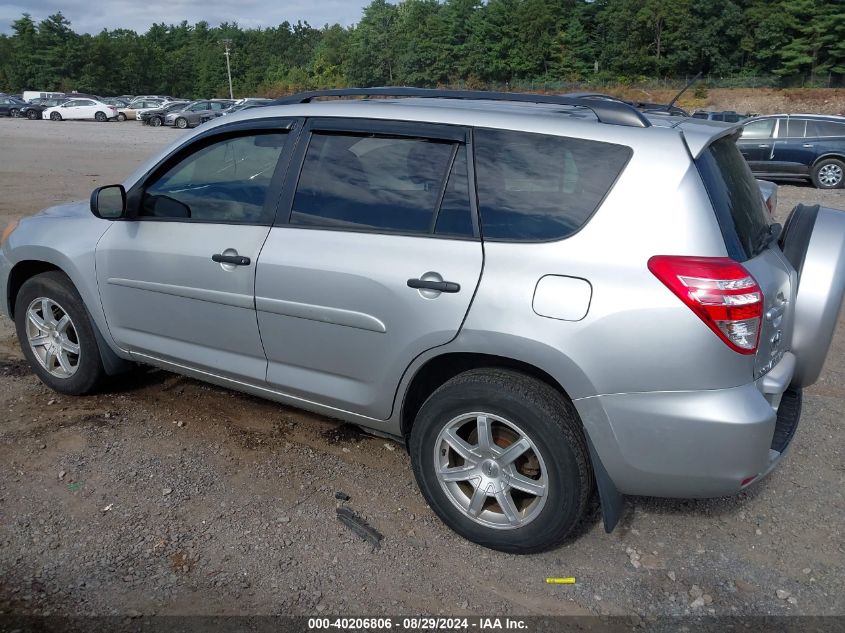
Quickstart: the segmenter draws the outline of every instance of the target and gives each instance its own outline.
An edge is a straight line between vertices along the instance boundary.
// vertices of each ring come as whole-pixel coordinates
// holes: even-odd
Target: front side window
[[[764,119],[751,122],[744,126],[742,132],[742,139],[764,139],[771,138],[774,126],[775,119]]]
[[[485,239],[516,241],[544,241],[564,238],[574,233],[586,223],[621,173],[633,151],[625,146],[580,139],[510,131],[481,129],[475,132],[475,162],[482,235]]]
[[[265,202],[270,183],[287,139],[287,133],[272,132],[230,138],[212,143],[188,155],[157,178],[145,188],[142,198],[141,217],[172,218],[210,222],[263,224],[272,221],[272,210],[265,211]]]
[[[446,182],[449,171],[461,170],[456,150],[465,148],[455,143],[416,138],[369,135],[336,134],[314,132],[311,137],[299,178],[290,219],[291,224],[341,229],[419,234],[439,233],[465,235],[467,225],[454,217],[463,213],[469,214],[468,189],[466,182],[466,158],[463,154],[463,174],[457,173]],[[442,225],[438,225],[438,210],[445,209]],[[470,215],[469,234],[473,234]]]

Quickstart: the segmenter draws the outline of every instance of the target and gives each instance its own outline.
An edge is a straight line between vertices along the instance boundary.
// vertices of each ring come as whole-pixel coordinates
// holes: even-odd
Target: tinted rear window
[[[479,208],[484,239],[514,241],[546,241],[564,238],[576,232],[586,223],[619,176],[632,153],[629,147],[600,142],[530,133],[480,129],[475,131],[475,155]]]
[[[695,162],[714,209],[723,235],[729,256],[738,261],[744,261],[758,254],[761,237],[768,232],[769,218],[763,204],[760,189],[747,164],[735,144],[736,136],[731,136],[717,140],[708,147]]]

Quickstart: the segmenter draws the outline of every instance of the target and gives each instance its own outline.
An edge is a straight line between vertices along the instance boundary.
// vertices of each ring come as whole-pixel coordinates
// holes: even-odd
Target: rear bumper
[[[680,392],[657,392],[603,395],[574,401],[605,469],[620,492],[631,495],[694,498],[721,496],[732,494],[769,473],[783,457],[792,439],[800,414],[800,392],[786,391],[795,369],[795,357],[789,353],[765,376],[753,383],[729,389]]]

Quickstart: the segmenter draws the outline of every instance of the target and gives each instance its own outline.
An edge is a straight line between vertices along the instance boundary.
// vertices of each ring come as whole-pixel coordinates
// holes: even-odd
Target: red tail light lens
[[[653,256],[648,263],[649,270],[692,310],[733,350],[742,354],[753,354],[757,351],[763,311],[763,294],[757,282],[743,266],[728,258],[689,257],[679,256]]]

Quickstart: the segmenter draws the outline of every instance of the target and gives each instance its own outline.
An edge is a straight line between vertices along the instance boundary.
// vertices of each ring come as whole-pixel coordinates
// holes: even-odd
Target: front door
[[[483,255],[471,196],[466,130],[437,125],[323,120],[311,122],[297,148],[282,208],[290,212],[283,218],[281,212],[260,256],[256,278],[256,304],[261,335],[269,362],[267,379],[271,386],[297,398],[379,419],[388,419],[399,380],[413,359],[428,349],[445,344],[457,335],[471,302],[481,274]]]
[[[772,156],[776,118],[767,118],[749,122],[743,126],[742,135],[737,141],[737,145],[753,172],[758,173],[769,173],[771,169],[770,163]]]
[[[225,133],[199,139],[167,160],[127,194],[130,210],[137,205],[135,220],[116,221],[99,242],[96,255],[98,284],[110,332],[119,346],[142,357],[153,357],[218,374],[263,383],[266,372],[266,360],[259,335],[254,306],[255,265],[271,225],[280,194],[291,134],[281,127]]]

